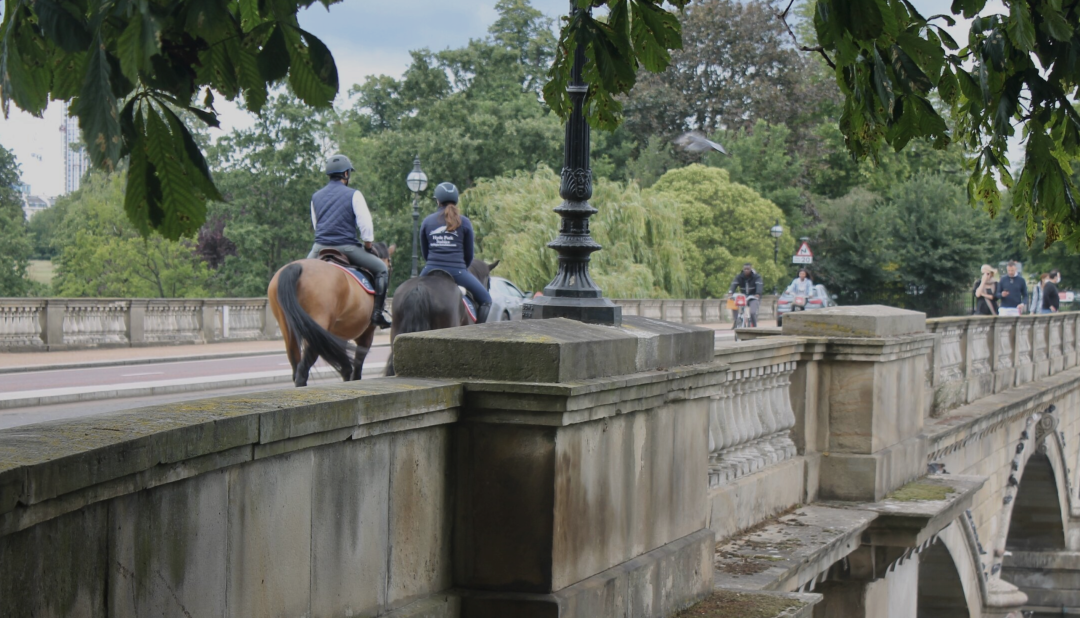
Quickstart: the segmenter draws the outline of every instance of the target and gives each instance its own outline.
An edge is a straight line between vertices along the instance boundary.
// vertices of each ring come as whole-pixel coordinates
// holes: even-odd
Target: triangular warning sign
[[[812,257],[813,255],[809,247],[807,242],[803,242],[798,250],[795,255],[799,257]]]

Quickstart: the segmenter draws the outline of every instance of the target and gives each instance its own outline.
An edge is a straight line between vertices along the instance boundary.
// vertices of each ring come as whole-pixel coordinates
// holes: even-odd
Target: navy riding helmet
[[[434,189],[434,195],[435,199],[438,204],[453,203],[458,204],[459,192],[456,186],[449,182],[442,182]]]

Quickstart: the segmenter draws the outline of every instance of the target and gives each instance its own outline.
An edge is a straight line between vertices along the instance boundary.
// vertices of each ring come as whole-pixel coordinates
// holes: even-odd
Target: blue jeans
[[[459,286],[466,288],[478,304],[491,304],[492,300],[488,291],[474,275],[466,269],[461,269],[449,268],[427,265],[419,275],[423,276],[434,270],[444,270],[452,276]]]

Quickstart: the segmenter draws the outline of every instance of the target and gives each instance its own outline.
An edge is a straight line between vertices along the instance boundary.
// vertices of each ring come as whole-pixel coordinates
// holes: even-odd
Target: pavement
[[[96,349],[46,352],[21,352],[0,354],[0,428],[159,404],[292,386],[292,373],[281,340],[129,348]],[[389,352],[389,333],[385,331],[377,336],[365,363],[364,378],[381,377]],[[311,384],[328,383],[341,380],[336,371],[320,360],[312,370]],[[717,340],[734,339],[730,324],[704,325],[717,330]]]

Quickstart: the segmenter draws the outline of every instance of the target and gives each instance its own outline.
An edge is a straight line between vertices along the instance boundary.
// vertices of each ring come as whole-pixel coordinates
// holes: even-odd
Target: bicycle
[[[741,293],[735,293],[730,295],[729,302],[729,308],[733,309],[733,329],[747,328],[756,327],[751,311],[750,305],[750,301],[759,298],[755,295],[751,297]]]

